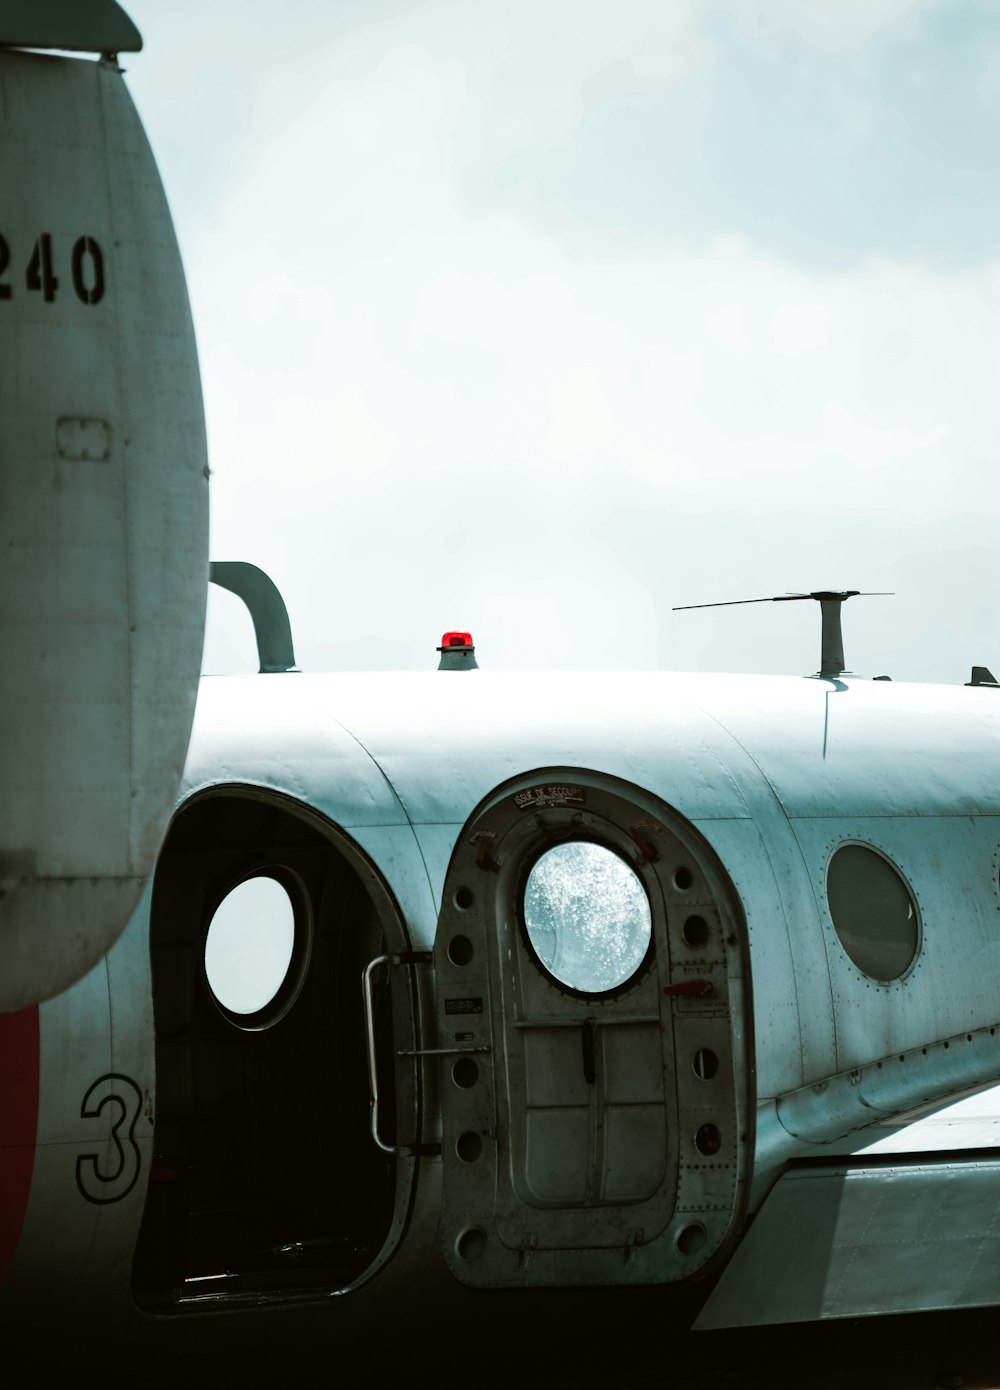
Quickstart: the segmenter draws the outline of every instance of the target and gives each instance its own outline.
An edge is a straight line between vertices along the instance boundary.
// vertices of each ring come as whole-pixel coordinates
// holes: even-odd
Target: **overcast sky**
[[[126,60],[127,80],[159,160],[185,260],[202,365],[212,469],[212,558],[254,560],[285,593],[302,668],[433,668],[444,629],[470,628],[482,667],[597,667],[812,672],[820,655],[815,604],[783,604],[674,615],[671,606],[830,587],[895,591],[895,597],[854,599],[844,613],[847,663],[863,674],[965,682],[972,662],[1000,667],[997,402],[1000,383],[1000,8],[986,0],[496,0],[124,0],[146,43]],[[213,600],[207,669],[253,669],[252,638],[234,597]]]

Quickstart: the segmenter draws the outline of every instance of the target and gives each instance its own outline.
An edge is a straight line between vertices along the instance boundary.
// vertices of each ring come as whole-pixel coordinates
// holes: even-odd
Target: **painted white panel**
[[[0,1010],[10,1010],[57,993],[82,976],[116,939],[134,909],[174,803],[187,747],[200,660],[207,574],[207,464],[201,392],[190,311],[177,245],[153,156],[119,72],[105,63],[0,51],[0,185],[9,192],[0,221],[0,429],[0,636],[5,654],[0,666],[0,872],[5,894],[0,930]]]

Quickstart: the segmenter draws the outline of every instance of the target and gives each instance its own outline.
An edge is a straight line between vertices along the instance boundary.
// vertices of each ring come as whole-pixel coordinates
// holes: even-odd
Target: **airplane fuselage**
[[[79,985],[38,1007],[37,1145],[3,1293],[7,1310],[53,1305],[68,1269],[67,1301],[87,1296],[134,1325],[256,1305],[327,1304],[329,1317],[415,1280],[447,1301],[456,1291],[662,1285],[663,1304],[703,1300],[776,1185],[797,1161],[863,1142],[864,1127],[1000,1076],[998,865],[1000,798],[993,773],[1000,709],[991,690],[724,675],[437,673],[203,678],[182,792],[151,883],[120,942]],[[541,944],[528,910],[530,876],[553,850],[585,844],[624,866],[648,907],[648,939],[606,979]],[[272,1001],[245,1015],[217,997],[205,969],[206,938],[218,908],[236,888],[263,880],[284,885],[294,922],[288,969]],[[558,931],[586,935],[590,911],[609,937],[623,890],[585,863],[549,890],[576,894]]]

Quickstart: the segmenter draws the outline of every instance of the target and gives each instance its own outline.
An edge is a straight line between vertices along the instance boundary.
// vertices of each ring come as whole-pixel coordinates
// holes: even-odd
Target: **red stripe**
[[[35,1151],[39,1092],[39,1022],[37,1005],[19,1012],[0,1016],[0,1285],[6,1277],[19,1240],[28,1199]]]

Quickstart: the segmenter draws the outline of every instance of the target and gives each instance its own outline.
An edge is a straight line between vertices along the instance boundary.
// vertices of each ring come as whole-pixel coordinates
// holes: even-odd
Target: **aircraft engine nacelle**
[[[79,978],[109,949],[134,910],[174,804],[190,733],[202,645],[207,571],[207,464],[203,410],[191,314],[177,245],[157,168],[113,54],[142,46],[137,31],[117,5],[93,1],[72,6],[0,4],[0,83],[3,93],[0,183],[6,194],[0,217],[0,620],[3,650],[0,695],[0,1013],[52,996]],[[85,50],[104,55],[98,62],[19,50],[25,46]]]

